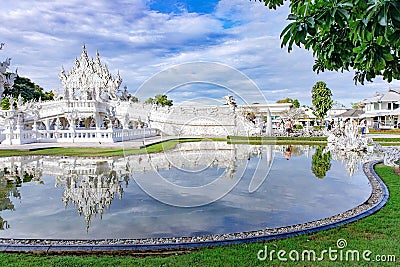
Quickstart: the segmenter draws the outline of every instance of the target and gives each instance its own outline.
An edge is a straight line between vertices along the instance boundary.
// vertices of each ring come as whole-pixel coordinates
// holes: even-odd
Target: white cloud
[[[298,98],[302,103],[311,104],[310,93],[312,85],[319,80],[324,80],[333,91],[334,98],[345,104],[370,96],[376,91],[387,90],[389,85],[378,78],[374,83],[355,87],[352,78],[353,73],[323,73],[317,76],[312,70],[313,59],[310,52],[297,48],[290,54],[280,47],[279,33],[287,23],[288,6],[274,11],[269,10],[257,1],[221,0],[213,12],[208,14],[189,12],[182,7],[179,13],[162,13],[156,10],[151,10],[146,0],[118,1],[95,0],[84,3],[78,0],[68,1],[31,1],[23,0],[19,1],[3,0],[0,16],[0,41],[6,42],[5,50],[0,52],[0,57],[12,56],[12,68],[18,67],[20,75],[29,77],[34,81],[47,89],[56,88],[60,86],[57,76],[63,64],[66,69],[71,68],[75,57],[80,55],[82,43],[86,43],[90,55],[94,56],[97,48],[103,60],[115,74],[118,68],[129,90],[134,91],[147,79],[158,72],[176,64],[197,61],[211,61],[226,64],[241,71],[255,81],[270,103],[285,97]],[[185,100],[191,96],[182,94],[180,99]],[[398,81],[389,86],[400,86]]]

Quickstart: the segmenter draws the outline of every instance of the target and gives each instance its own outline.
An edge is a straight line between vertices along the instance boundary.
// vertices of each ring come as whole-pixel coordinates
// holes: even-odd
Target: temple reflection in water
[[[332,216],[365,202],[369,198],[371,191],[370,183],[362,171],[348,165],[356,160],[351,161],[333,151],[325,151],[324,147],[289,145],[248,145],[201,141],[179,144],[177,148],[161,153],[144,154],[121,157],[102,157],[30,156],[0,158],[0,226],[2,238],[57,239],[110,239],[189,236],[232,233],[293,225]],[[339,157],[343,158],[346,162],[339,161]]]
[[[220,178],[231,180],[237,170],[238,161],[246,161],[259,156],[265,171],[270,168],[273,157],[274,150],[281,150],[281,147],[265,146],[231,145],[220,142],[197,142],[179,144],[178,148],[164,153],[144,154],[121,157],[96,157],[32,156],[6,157],[0,158],[0,188],[0,210],[13,210],[14,206],[9,197],[20,198],[18,187],[24,182],[33,182],[42,183],[41,178],[45,176],[55,177],[55,187],[64,189],[62,201],[67,209],[69,205],[75,205],[79,215],[84,218],[88,232],[93,215],[102,217],[104,211],[109,208],[114,198],[122,199],[124,190],[132,179],[134,175],[139,176],[146,173],[157,172],[173,168],[186,171],[188,175],[210,168],[220,169]],[[8,227],[8,223],[0,217],[1,230]]]

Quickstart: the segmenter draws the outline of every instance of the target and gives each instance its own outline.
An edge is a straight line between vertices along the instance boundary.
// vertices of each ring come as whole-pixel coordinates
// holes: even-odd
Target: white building
[[[366,112],[359,117],[361,118],[365,118],[369,126],[375,126],[378,122],[380,128],[384,129],[388,129],[396,127],[399,122],[400,108],[400,88],[393,88],[386,92],[381,93],[377,92],[374,97],[363,99],[360,104],[363,109]]]

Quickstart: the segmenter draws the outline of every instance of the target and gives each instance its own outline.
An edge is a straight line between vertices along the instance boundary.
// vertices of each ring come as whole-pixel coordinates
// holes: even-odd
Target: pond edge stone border
[[[49,239],[45,240],[37,239],[0,239],[0,252],[25,252],[48,253],[111,253],[152,253],[171,251],[188,250],[206,247],[261,242],[292,237],[330,229],[359,220],[373,214],[379,210],[385,205],[389,198],[389,192],[386,186],[373,169],[375,165],[384,162],[381,160],[367,162],[363,164],[363,170],[368,179],[372,189],[370,197],[362,204],[354,208],[339,214],[319,220],[290,226],[271,229],[264,229],[255,231],[203,236],[162,238],[126,239],[64,240]]]

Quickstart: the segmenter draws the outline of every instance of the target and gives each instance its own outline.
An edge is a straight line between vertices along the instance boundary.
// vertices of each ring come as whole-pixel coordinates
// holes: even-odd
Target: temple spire
[[[86,50],[85,42],[82,47],[82,50],[81,59],[85,58],[83,59],[88,59],[87,48]]]
[[[65,72],[63,67],[59,77],[63,85],[64,94],[74,99],[106,101],[110,99],[116,99],[116,95],[123,78],[120,77],[119,71],[116,80],[110,73],[106,64],[102,65],[98,50],[97,49],[95,58],[90,58],[88,55],[85,44],[83,44],[81,58],[76,58],[74,67],[69,72]]]

